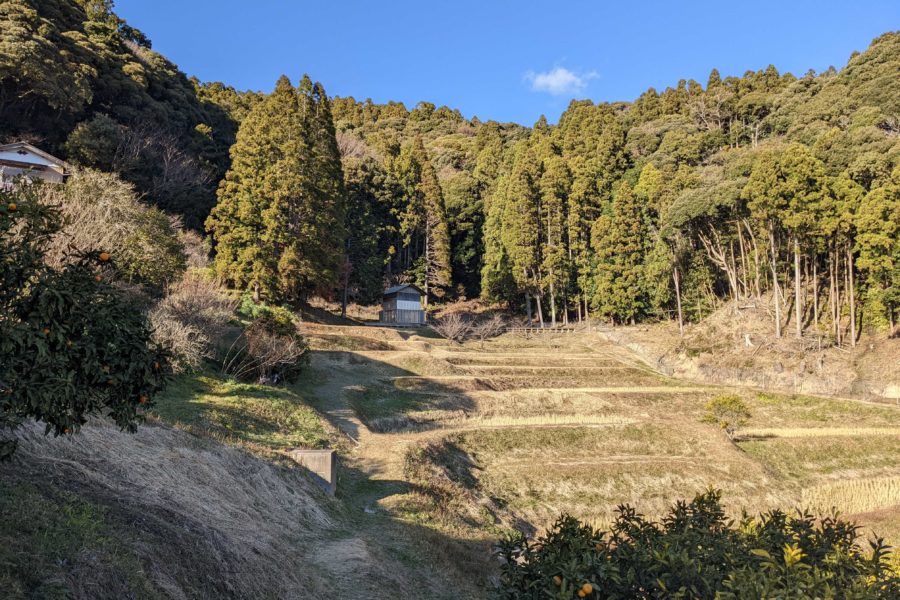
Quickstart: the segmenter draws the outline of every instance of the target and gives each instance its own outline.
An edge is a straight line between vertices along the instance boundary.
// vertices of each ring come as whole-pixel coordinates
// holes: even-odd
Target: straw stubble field
[[[805,507],[824,513],[836,510],[900,544],[900,411],[896,407],[848,400],[772,394],[749,390],[697,385],[664,377],[643,365],[627,351],[590,333],[522,337],[507,335],[486,343],[452,344],[442,340],[389,331],[345,328],[342,334],[360,341],[317,356],[313,365],[336,383],[328,392],[342,396],[326,403],[350,406],[364,433],[351,459],[375,477],[399,477],[413,485],[397,493],[373,499],[380,510],[463,536],[482,537],[515,525],[539,532],[565,511],[598,526],[608,522],[624,502],[653,517],[672,503],[712,487],[720,488],[734,516],[771,509]],[[702,423],[705,402],[722,393],[737,393],[749,407],[752,417],[733,442],[713,426]]]

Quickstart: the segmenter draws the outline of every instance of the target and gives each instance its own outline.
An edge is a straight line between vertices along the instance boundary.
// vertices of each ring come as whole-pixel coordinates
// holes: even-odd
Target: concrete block
[[[336,455],[334,450],[320,450],[298,449],[289,450],[287,453],[293,460],[307,469],[313,474],[313,478],[328,494],[334,496],[336,489],[336,470],[337,462]]]

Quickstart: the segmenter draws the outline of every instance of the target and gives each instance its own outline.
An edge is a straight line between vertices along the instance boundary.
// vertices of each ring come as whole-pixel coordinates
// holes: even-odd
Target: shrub
[[[226,294],[221,286],[211,279],[196,271],[187,271],[180,281],[169,286],[165,297],[160,301],[159,306],[174,315],[183,322],[203,327],[222,326],[230,322],[234,317],[236,302]]]
[[[153,394],[165,385],[169,354],[152,341],[143,316],[114,287],[104,282],[115,270],[107,256],[96,252],[67,255],[57,268],[48,266],[44,258],[53,238],[63,226],[58,209],[38,203],[39,186],[24,185],[14,192],[0,192],[0,428],[14,428],[26,419],[41,420],[54,435],[74,433],[85,422],[88,415],[100,413],[109,416],[122,428],[133,432],[145,406],[150,406]],[[8,457],[16,448],[13,440],[0,441],[0,457]]]
[[[265,314],[254,320],[234,343],[226,355],[223,365],[223,372],[227,375],[242,380],[255,380],[261,383],[275,383],[295,381],[308,358],[308,345],[305,339],[298,333],[295,322],[285,323],[281,311],[276,311],[272,314]]]
[[[171,362],[173,373],[196,372],[203,364],[206,359],[212,358],[212,340],[203,330],[196,326],[179,320],[175,315],[158,306],[151,310],[148,317],[152,330],[153,339],[158,343],[168,348],[172,355]]]
[[[464,341],[471,332],[472,328],[471,320],[462,316],[458,313],[452,313],[444,317],[434,320],[431,325],[434,330],[438,332],[441,336],[455,343],[460,343]]]
[[[179,242],[182,246],[188,268],[203,269],[208,267],[210,262],[209,258],[211,251],[211,247],[209,239],[205,238],[195,231],[188,229],[184,229],[178,228],[178,238]]]
[[[64,186],[42,186],[42,201],[57,208],[64,219],[64,227],[49,249],[49,259],[59,265],[71,247],[82,252],[97,250],[109,251],[113,256],[117,275],[127,280],[148,285],[160,289],[167,282],[177,279],[185,268],[185,257],[173,223],[165,213],[139,203],[131,186],[111,174],[88,170],[75,170]]]
[[[269,305],[263,302],[257,302],[253,300],[251,293],[247,292],[242,295],[238,309],[238,313],[248,318],[253,319],[265,318],[274,326],[276,326],[285,333],[289,333],[295,329],[295,317],[293,312],[289,309],[284,307]]]
[[[792,515],[776,510],[754,518],[744,515],[737,527],[727,520],[720,503],[720,491],[710,491],[697,496],[691,503],[678,502],[660,522],[649,521],[627,506],[619,507],[616,519],[608,531],[597,530],[569,516],[562,516],[544,536],[533,542],[518,533],[500,542],[498,549],[501,565],[499,597],[512,599],[529,598],[707,598],[712,599],[771,598],[897,598],[900,593],[900,578],[889,566],[890,556],[882,540],[874,540],[868,552],[857,544],[858,526],[836,518],[817,519],[805,512]]]
[[[725,432],[729,439],[733,439],[736,429],[746,424],[751,415],[748,408],[741,398],[735,395],[720,395],[707,402],[705,406],[706,412],[702,421],[717,425]]]
[[[179,282],[168,287],[166,295],[150,312],[149,318],[153,328],[154,339],[170,348],[173,355],[173,367],[176,372],[195,371],[208,359],[214,357],[214,348],[220,345],[234,316],[235,302],[225,294],[221,287],[198,271],[188,271]]]

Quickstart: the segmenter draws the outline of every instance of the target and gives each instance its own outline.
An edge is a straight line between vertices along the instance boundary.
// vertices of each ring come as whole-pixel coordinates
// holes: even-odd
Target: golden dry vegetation
[[[805,506],[824,513],[835,509],[900,544],[900,531],[891,521],[900,511],[900,410],[895,406],[849,400],[765,393],[747,389],[701,385],[666,377],[647,367],[628,351],[593,332],[524,336],[508,334],[485,343],[453,344],[422,331],[407,332],[372,328],[313,328],[320,340],[338,334],[360,340],[339,350],[322,344],[312,363],[324,383],[317,393],[321,410],[359,442],[346,458],[356,473],[364,474],[365,484],[344,488],[348,498],[367,508],[483,544],[511,526],[540,531],[564,511],[600,526],[610,520],[619,504],[630,503],[649,516],[659,514],[674,501],[712,487],[721,488],[732,514]],[[722,393],[739,394],[753,415],[732,442],[718,429],[702,422],[705,402]],[[373,490],[372,481],[404,482]],[[368,350],[372,338],[379,340],[378,350]]]

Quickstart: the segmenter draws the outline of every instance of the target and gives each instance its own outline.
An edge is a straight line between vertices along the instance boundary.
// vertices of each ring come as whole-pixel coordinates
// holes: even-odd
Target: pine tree
[[[570,269],[567,230],[568,215],[566,213],[571,185],[571,175],[562,157],[558,155],[553,155],[544,161],[544,166],[540,184],[541,192],[541,218],[543,225],[543,246],[541,270],[545,274],[544,281],[550,294],[551,322],[554,327],[557,321],[557,294],[568,290]],[[564,302],[562,309],[566,310]]]
[[[866,275],[867,293],[868,302],[874,314],[887,319],[892,336],[896,327],[895,313],[900,305],[900,166],[894,168],[891,178],[887,183],[870,191],[862,200],[856,219],[857,232],[856,245],[859,256],[857,265]]]
[[[346,260],[343,271],[342,307],[346,317],[346,304],[351,294],[358,302],[369,303],[379,300],[381,296],[384,259],[379,247],[379,241],[384,227],[378,211],[380,201],[376,195],[378,188],[379,167],[373,160],[347,161],[344,169],[346,196],[345,227],[347,232],[346,253]]]
[[[512,302],[517,293],[515,281],[512,276],[509,260],[503,245],[502,233],[503,229],[503,215],[505,211],[508,176],[502,174],[494,184],[494,190],[486,203],[486,214],[483,235],[485,251],[481,277],[481,298],[488,302]]]
[[[234,286],[253,290],[255,298],[277,296],[277,259],[264,214],[272,205],[276,191],[274,173],[283,168],[285,139],[295,138],[299,143],[300,135],[296,130],[293,136],[287,133],[288,128],[297,128],[296,113],[296,99],[293,87],[287,77],[281,76],[272,94],[253,108],[240,126],[235,143],[230,150],[232,165],[218,189],[218,202],[206,223],[216,243],[215,272],[226,282]]]
[[[345,201],[346,195],[340,154],[337,144],[329,100],[322,85],[317,82],[312,85],[310,112],[308,116],[309,143],[311,152],[311,185],[308,191],[311,206],[309,212],[315,224],[315,236],[307,243],[306,253],[313,258],[314,282],[308,288],[320,292],[326,292],[336,286],[344,264],[343,248],[347,233],[344,227],[346,206]],[[310,80],[306,75],[300,87],[301,94]]]

